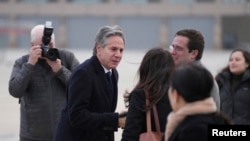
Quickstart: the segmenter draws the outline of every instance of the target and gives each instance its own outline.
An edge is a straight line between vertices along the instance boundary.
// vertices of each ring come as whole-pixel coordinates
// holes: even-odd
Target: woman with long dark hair
[[[128,103],[128,110],[125,127],[122,134],[122,141],[138,141],[140,133],[146,132],[146,111],[151,109],[152,105],[156,104],[156,109],[158,110],[158,114],[161,132],[165,132],[166,117],[169,113],[172,110],[170,106],[169,101],[167,94],[168,86],[168,82],[169,76],[174,66],[174,63],[171,54],[166,50],[162,48],[158,47],[157,48],[153,48],[148,51],[143,58],[138,71],[138,75],[139,79],[136,85],[130,93],[128,92],[125,93],[125,97]],[[150,102],[150,106],[146,107],[145,97],[145,93],[149,94],[148,98]],[[152,124],[152,130],[154,131],[156,130],[154,124]]]

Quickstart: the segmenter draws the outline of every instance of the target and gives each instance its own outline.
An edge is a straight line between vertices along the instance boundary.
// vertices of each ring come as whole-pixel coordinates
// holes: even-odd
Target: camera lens
[[[54,57],[55,55],[56,54],[52,51],[49,51],[47,54],[48,57]]]
[[[47,58],[53,61],[54,61],[58,58],[60,58],[59,55],[59,53],[57,49],[55,48],[50,48],[47,53]]]

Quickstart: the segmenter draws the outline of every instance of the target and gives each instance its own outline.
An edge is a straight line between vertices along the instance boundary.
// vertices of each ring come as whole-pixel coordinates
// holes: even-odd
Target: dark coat
[[[129,107],[127,115],[126,124],[124,130],[122,134],[122,141],[138,141],[139,139],[139,134],[145,132],[146,132],[146,119],[145,104],[146,106],[145,98],[145,94],[143,90],[136,90],[131,93],[129,103]],[[160,99],[160,100],[156,105],[157,110],[158,114],[161,131],[164,132],[165,130],[166,123],[166,119],[168,115],[172,110],[171,106],[170,105],[167,93]],[[153,115],[153,111],[151,109],[151,115],[152,131],[156,131],[154,120],[152,116]]]
[[[54,140],[55,141],[114,141],[114,131],[118,131],[118,113],[114,113],[117,103],[117,92],[118,73],[116,69],[112,70],[113,75],[114,87],[115,95],[112,101],[108,88],[109,83],[105,76],[104,70],[96,56],[94,56],[79,65],[79,66],[72,74],[67,87],[67,99],[65,107],[62,112],[60,121],[59,122]]]
[[[208,141],[208,125],[229,124],[230,124],[230,121],[228,119],[221,115],[217,113],[213,113],[211,114],[200,114],[189,116],[186,117],[177,127],[171,135],[168,141]]]
[[[234,92],[231,91],[231,85],[232,77],[228,71],[223,72],[218,75],[217,80],[219,87],[220,91],[221,107],[221,111],[223,112],[233,120],[235,124],[250,124],[250,70],[247,70],[244,74],[241,80],[235,88]]]

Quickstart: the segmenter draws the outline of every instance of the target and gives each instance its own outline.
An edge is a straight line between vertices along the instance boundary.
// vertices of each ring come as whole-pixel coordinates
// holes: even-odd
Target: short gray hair
[[[115,26],[104,26],[100,28],[96,36],[95,41],[95,45],[93,49],[93,55],[96,55],[97,52],[96,49],[97,44],[101,45],[103,47],[107,44],[108,38],[111,36],[119,36],[123,39],[124,45],[125,43],[125,39],[123,31],[121,27],[117,25],[113,25]]]
[[[41,38],[42,37],[44,30],[44,28],[45,26],[41,24],[35,26],[31,29],[30,36],[31,39],[29,40],[32,42],[39,40],[43,40],[41,39],[36,39],[39,37],[38,34],[41,34]],[[53,32],[51,36],[51,41],[54,42],[55,38],[55,36]]]

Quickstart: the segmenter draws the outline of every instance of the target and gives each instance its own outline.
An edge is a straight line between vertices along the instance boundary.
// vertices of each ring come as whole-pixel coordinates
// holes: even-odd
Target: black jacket
[[[135,90],[131,93],[129,103],[129,107],[127,115],[126,124],[122,134],[122,138],[121,141],[138,141],[140,133],[146,132],[146,117],[145,106],[146,104],[145,99],[145,95],[144,91],[140,89],[141,90]],[[170,105],[167,93],[157,102],[156,106],[158,114],[161,131],[163,132],[165,131],[166,121],[168,115],[172,110],[171,106]],[[152,130],[156,132],[153,116],[152,118],[153,112],[151,112],[151,116]]]
[[[217,75],[217,81],[219,86],[221,103],[221,111],[223,112],[233,120],[235,124],[250,124],[250,70],[246,70],[242,78],[236,87],[234,91],[231,91],[232,84],[231,86],[232,77],[228,70]]]
[[[188,116],[179,124],[170,137],[168,141],[208,141],[208,133],[209,133],[208,129],[208,125],[214,125],[227,124],[231,124],[230,120],[229,120],[220,114],[218,113],[213,113],[209,114],[200,114]]]

